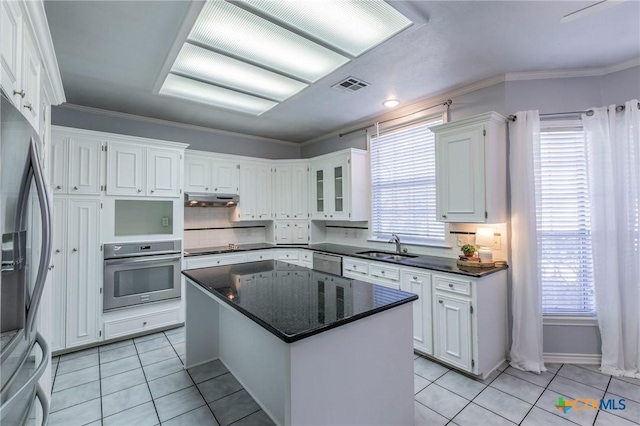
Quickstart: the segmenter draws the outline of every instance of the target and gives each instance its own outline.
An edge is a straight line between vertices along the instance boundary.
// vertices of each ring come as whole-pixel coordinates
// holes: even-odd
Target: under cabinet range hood
[[[239,202],[239,195],[235,194],[221,194],[199,193],[185,193],[185,207],[235,207]]]

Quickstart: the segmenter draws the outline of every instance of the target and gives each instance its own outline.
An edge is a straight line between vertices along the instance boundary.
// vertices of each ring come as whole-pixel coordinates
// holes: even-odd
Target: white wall
[[[163,140],[186,143],[190,144],[189,149],[273,159],[300,158],[300,148],[298,144],[236,133],[141,117],[125,114],[80,107],[61,106],[52,108],[52,124],[77,128]]]

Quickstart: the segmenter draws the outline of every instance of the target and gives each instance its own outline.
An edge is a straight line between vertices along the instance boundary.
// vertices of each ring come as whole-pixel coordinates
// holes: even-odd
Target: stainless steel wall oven
[[[107,311],[113,309],[140,304],[181,297],[181,241],[160,241],[137,243],[105,244],[104,249],[104,293],[103,310]]]

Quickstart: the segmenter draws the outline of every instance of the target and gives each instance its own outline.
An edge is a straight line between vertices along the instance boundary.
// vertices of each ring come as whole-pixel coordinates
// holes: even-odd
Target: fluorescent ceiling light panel
[[[275,102],[205,83],[172,74],[169,74],[166,79],[159,93],[163,95],[173,96],[214,106],[230,109],[255,115],[259,115],[267,111],[278,104]]]
[[[380,0],[280,0],[276,1],[254,0],[240,0],[239,3],[246,4],[249,8],[298,30],[324,42],[354,57],[358,56],[413,24],[412,22],[384,1]]]
[[[298,81],[220,54],[186,43],[182,48],[170,72],[181,74],[204,81],[279,101],[283,101],[309,85]]]
[[[189,36],[190,40],[218,51],[298,78],[310,82],[315,82],[350,60],[341,55],[238,7],[223,1],[208,1],[204,6]]]

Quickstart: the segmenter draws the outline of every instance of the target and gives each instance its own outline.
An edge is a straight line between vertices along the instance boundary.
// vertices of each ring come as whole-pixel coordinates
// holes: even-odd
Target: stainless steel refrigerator
[[[2,256],[0,284],[0,324],[1,328],[0,345],[0,424],[13,425],[35,424],[39,401],[41,408],[42,424],[46,424],[49,410],[48,393],[43,391],[38,382],[49,365],[51,356],[48,343],[38,331],[38,312],[46,280],[51,252],[51,203],[46,187],[39,155],[39,136],[18,110],[2,94],[0,108],[0,222],[2,237],[1,248]]]

